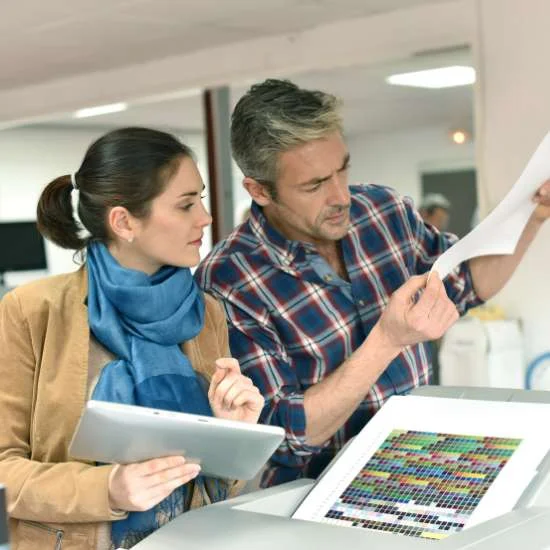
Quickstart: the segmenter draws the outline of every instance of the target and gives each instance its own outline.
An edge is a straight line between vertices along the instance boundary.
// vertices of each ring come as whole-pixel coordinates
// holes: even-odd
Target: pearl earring
[[[127,242],[131,244],[133,242],[134,238],[133,235],[131,238],[130,236],[127,240]]]

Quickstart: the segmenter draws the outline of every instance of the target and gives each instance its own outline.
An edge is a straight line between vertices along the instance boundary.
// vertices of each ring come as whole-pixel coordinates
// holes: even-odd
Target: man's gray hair
[[[450,201],[443,195],[439,193],[429,193],[423,197],[419,207],[420,210],[424,210],[429,213],[432,213],[436,208],[440,208],[449,211],[451,207]]]
[[[273,195],[275,191],[274,184],[277,179],[277,165],[280,154],[311,141],[324,138],[335,132],[343,133],[342,120],[339,110],[340,102],[335,96],[321,91],[302,89],[287,80],[268,79],[261,83],[253,85],[237,104],[232,114],[231,133],[231,144],[234,158],[244,175],[268,186]]]

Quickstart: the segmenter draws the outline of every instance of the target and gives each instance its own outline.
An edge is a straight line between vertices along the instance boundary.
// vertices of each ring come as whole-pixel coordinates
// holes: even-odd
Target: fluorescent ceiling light
[[[386,80],[389,84],[396,85],[436,89],[467,85],[475,82],[476,77],[474,68],[467,66],[450,66],[439,68],[399,74],[389,76]]]
[[[123,111],[127,109],[127,103],[115,103],[113,104],[103,105],[99,106],[81,109],[75,112],[73,115],[74,118],[83,118],[102,115],[112,113]]]

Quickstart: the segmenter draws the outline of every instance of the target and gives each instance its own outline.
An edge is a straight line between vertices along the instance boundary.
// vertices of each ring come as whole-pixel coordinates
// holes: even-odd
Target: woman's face
[[[150,213],[146,219],[138,219],[130,216],[133,239],[131,243],[119,241],[110,250],[122,265],[152,274],[165,265],[180,267],[192,267],[200,261],[199,251],[204,229],[213,220],[204,207],[201,198],[205,185],[192,158],[184,157],[180,163],[176,173],[169,181],[164,191],[152,201]]]

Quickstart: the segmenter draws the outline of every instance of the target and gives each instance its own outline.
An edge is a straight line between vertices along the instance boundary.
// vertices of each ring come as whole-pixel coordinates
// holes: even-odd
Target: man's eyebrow
[[[332,174],[325,177],[319,178],[314,178],[308,181],[298,184],[298,187],[306,187],[311,185],[320,184],[327,181],[331,178]],[[351,154],[347,153],[339,169],[337,170],[338,172],[344,170],[349,165],[350,161],[350,155]]]
[[[197,191],[192,191],[190,192],[183,193],[177,197],[180,198],[181,198],[189,196],[195,196],[199,194],[199,192]],[[202,192],[206,189],[205,185],[203,184],[201,191]]]

